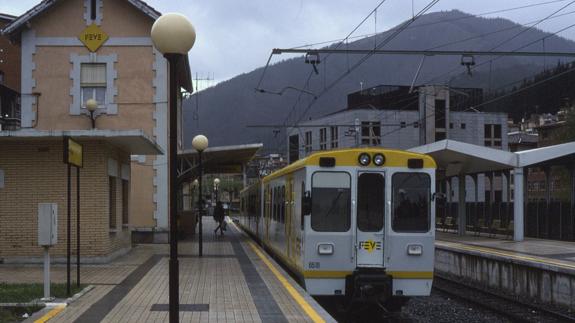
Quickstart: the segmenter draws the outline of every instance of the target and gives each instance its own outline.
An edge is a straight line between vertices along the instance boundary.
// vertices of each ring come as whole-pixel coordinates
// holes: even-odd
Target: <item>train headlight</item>
[[[369,154],[365,153],[361,153],[358,158],[358,161],[360,165],[365,166],[369,165],[370,161],[371,163],[371,158]]]
[[[385,162],[385,156],[382,154],[378,154],[380,153],[376,154],[375,153],[373,160],[375,165],[378,166],[382,166]]]
[[[411,244],[407,246],[407,251],[408,255],[418,256],[422,255],[423,249],[422,245],[416,244]]]
[[[325,244],[319,244],[318,247],[318,253],[321,255],[330,255],[334,253],[334,245],[332,244],[327,244],[323,243]]]

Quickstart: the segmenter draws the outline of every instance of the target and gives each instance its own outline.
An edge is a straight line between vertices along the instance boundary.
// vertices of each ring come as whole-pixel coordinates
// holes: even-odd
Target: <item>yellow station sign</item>
[[[64,158],[64,162],[72,165],[78,167],[83,167],[83,146],[79,143],[75,141],[68,137],[66,137],[64,141],[64,154],[65,154]]]
[[[86,28],[80,33],[79,38],[82,43],[92,52],[97,51],[106,41],[109,38],[108,35],[95,24],[92,24]]]

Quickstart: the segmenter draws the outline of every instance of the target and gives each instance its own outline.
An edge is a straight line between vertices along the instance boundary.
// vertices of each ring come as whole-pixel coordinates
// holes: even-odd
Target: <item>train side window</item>
[[[271,217],[274,222],[276,218],[277,202],[277,194],[275,186],[272,190],[272,217]]]
[[[285,223],[285,186],[282,186],[280,189],[280,199],[281,203],[280,208],[281,212],[280,213],[280,217],[279,222],[281,223]]]
[[[357,208],[357,219],[359,231],[367,232],[379,232],[383,228],[384,218],[384,187],[385,183],[382,174],[376,173],[363,173],[358,177]]]
[[[346,232],[350,229],[351,223],[351,176],[345,172],[315,172],[312,177],[312,199],[311,226],[314,231],[323,232]]]
[[[395,173],[392,178],[392,184],[393,188],[392,195],[392,229],[396,232],[427,232],[430,228],[430,175],[423,173]]]
[[[279,198],[278,189],[276,186],[274,189],[274,213],[273,220],[276,221],[277,221],[278,217],[278,206]]]
[[[305,216],[307,212],[306,207],[307,202],[305,188],[305,182],[302,182],[301,185],[301,193],[300,191],[301,196],[300,207],[301,207],[300,212],[301,223],[300,224],[301,230],[304,230],[304,216]]]

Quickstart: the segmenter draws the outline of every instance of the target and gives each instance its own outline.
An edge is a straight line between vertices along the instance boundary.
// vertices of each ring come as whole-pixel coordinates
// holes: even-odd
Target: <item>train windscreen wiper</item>
[[[325,216],[327,219],[327,217],[331,212],[334,208],[336,206],[337,202],[342,194],[342,191],[339,191],[338,194],[332,202],[332,204],[329,210],[326,212]]]

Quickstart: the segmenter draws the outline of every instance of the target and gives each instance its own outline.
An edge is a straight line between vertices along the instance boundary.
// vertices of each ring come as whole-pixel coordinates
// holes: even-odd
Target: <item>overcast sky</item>
[[[216,81],[210,84],[250,71],[265,64],[272,48],[286,48],[341,38],[348,34],[357,24],[379,4],[379,0],[192,0],[150,0],[146,2],[161,12],[180,12],[187,16],[195,26],[197,33],[196,44],[189,54],[193,72],[198,72],[201,78],[214,75]],[[552,2],[544,5],[490,15],[488,17],[504,17],[519,23],[525,23],[544,18],[564,6],[570,5],[560,13],[575,11],[575,0],[441,0],[428,12],[456,9],[472,14],[476,14],[534,4]],[[354,35],[358,35],[383,31],[411,17],[412,5],[410,0],[387,0],[377,12],[376,19],[372,16]],[[0,0],[0,12],[16,15],[20,15],[41,1],[37,0]],[[537,25],[540,29],[553,32],[573,23],[575,13]],[[432,0],[413,0],[415,13]],[[565,38],[575,39],[575,27],[559,34]],[[276,62],[289,56],[275,57]],[[200,90],[208,84],[200,84]]]

